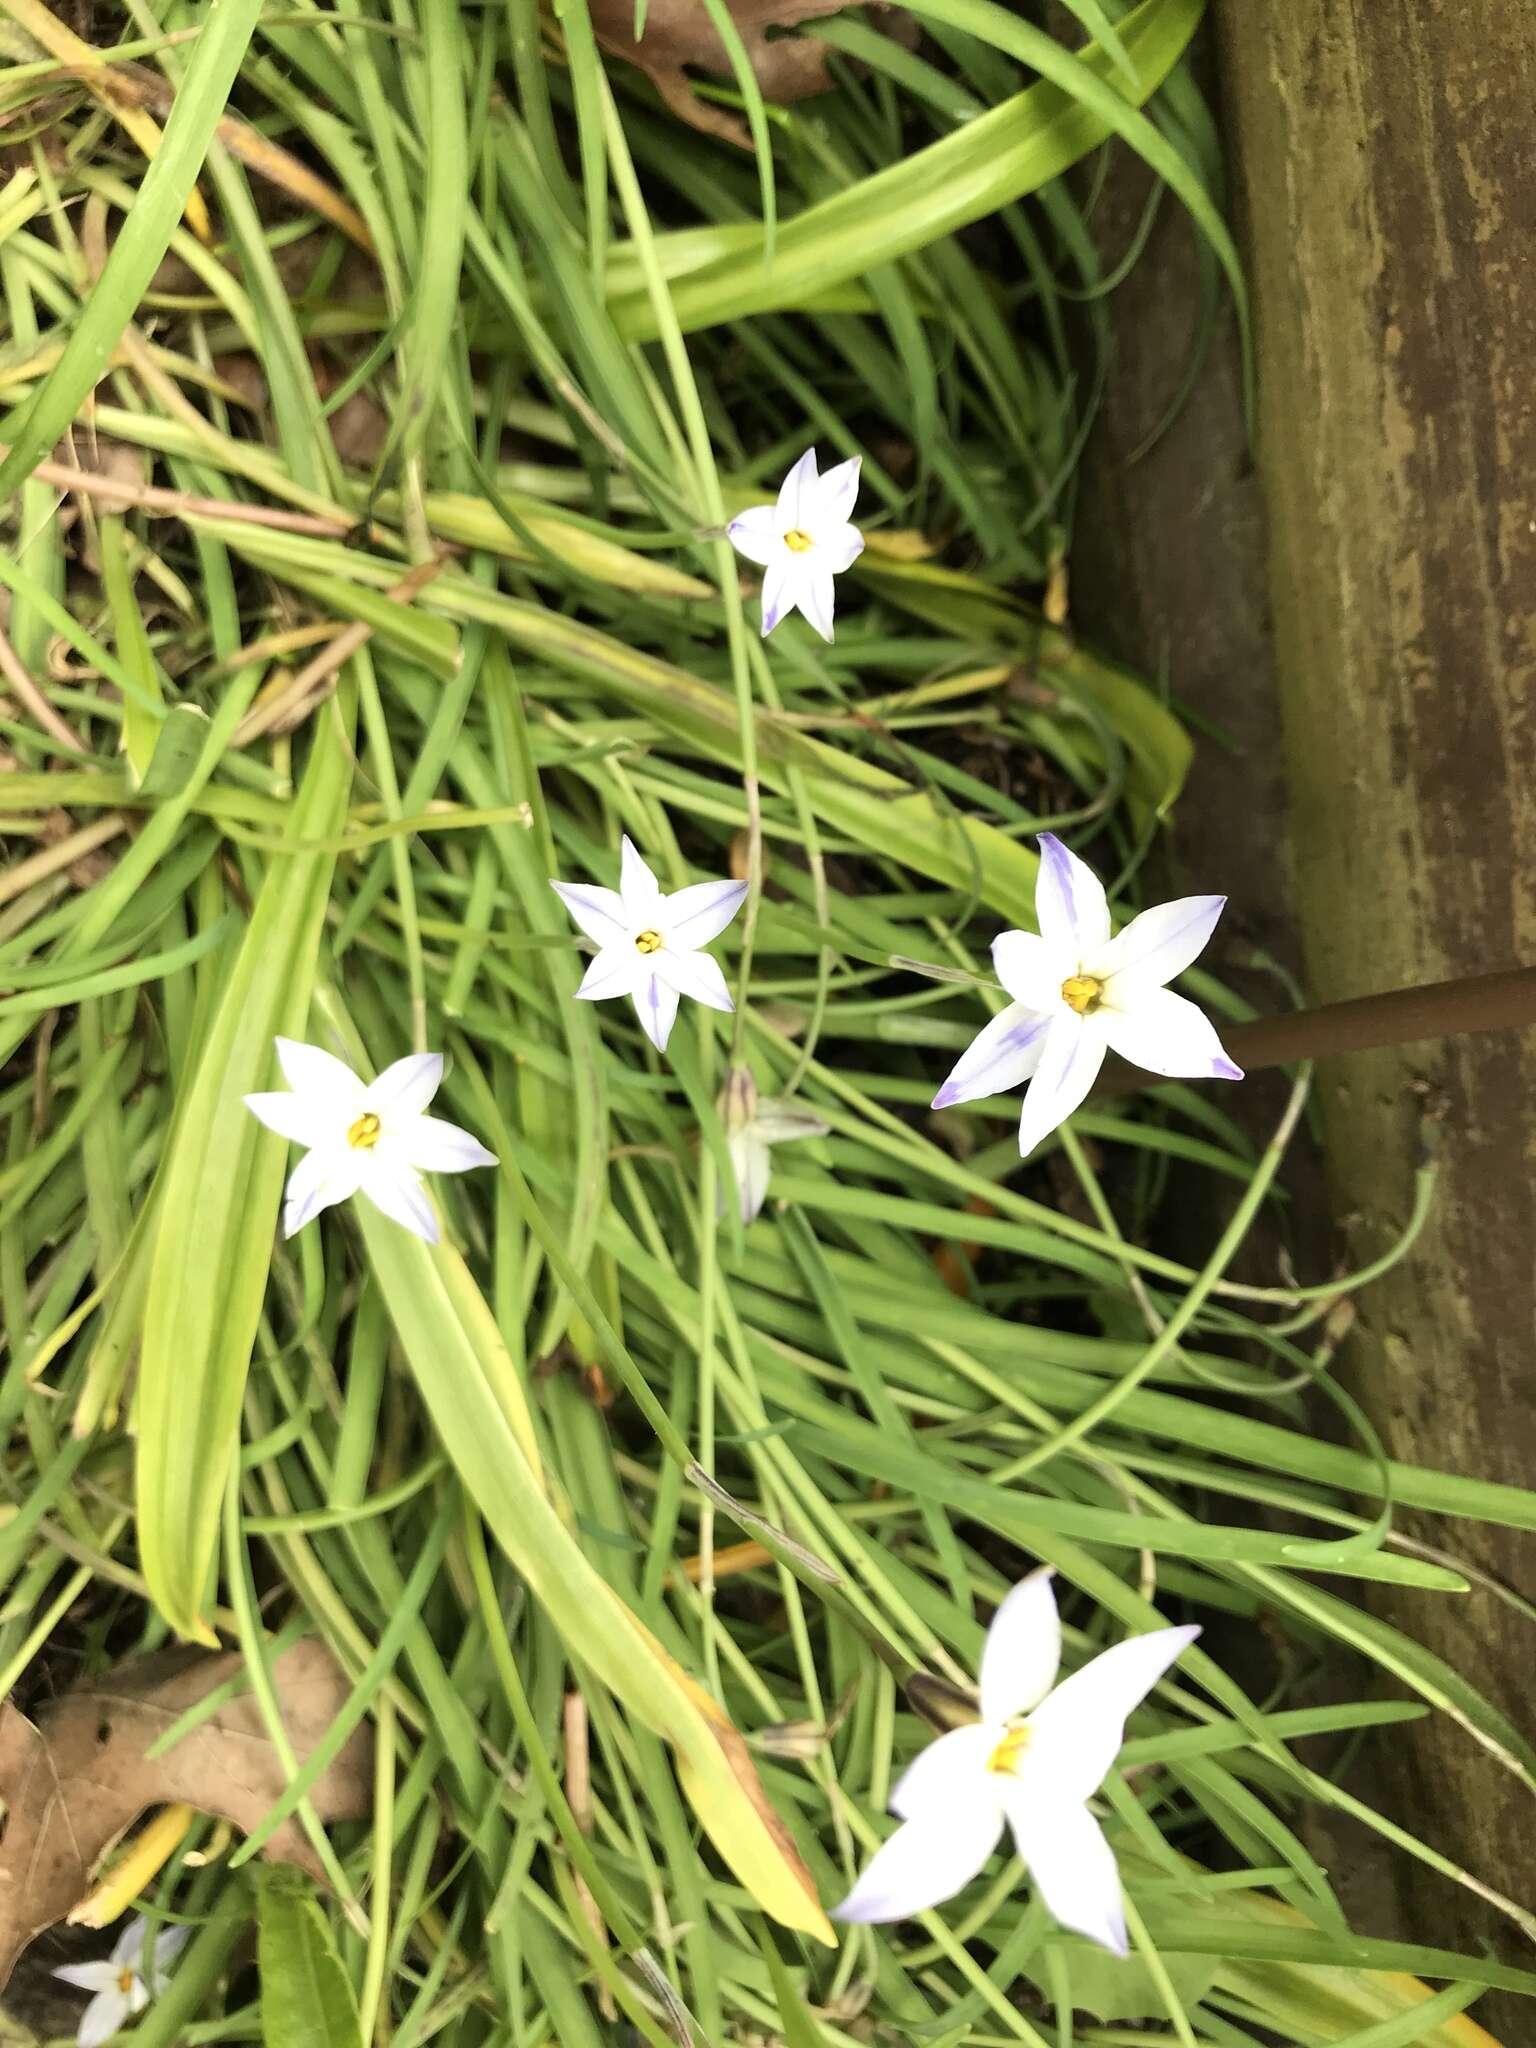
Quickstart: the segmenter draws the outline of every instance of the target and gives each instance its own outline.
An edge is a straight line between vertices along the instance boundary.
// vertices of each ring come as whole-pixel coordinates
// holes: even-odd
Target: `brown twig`
[[[348,522],[319,515],[304,514],[232,500],[219,499],[128,480],[43,459],[34,466],[32,477],[61,490],[83,492],[168,517],[206,516],[313,536],[344,539],[354,528]],[[10,452],[0,445],[0,453]]]
[[[83,758],[88,757],[88,750],[40,691],[4,631],[0,627],[0,675],[22,705],[39,725],[67,751]]]
[[[585,1698],[573,1688],[564,1695],[563,1720],[566,1795],[576,1825],[585,1837],[593,1833],[588,1719]],[[579,1871],[571,1872],[577,1896],[597,1942],[605,1949],[608,1945],[607,1928],[589,1888]],[[604,2018],[613,2023],[618,2014],[608,1985],[600,1986],[599,2002]]]
[[[343,663],[373,636],[373,626],[357,621],[343,630],[271,699],[254,707],[237,726],[232,745],[239,747],[296,717],[319,685],[328,684]],[[407,604],[446,567],[447,557],[440,557],[418,565],[384,593],[387,598]]]

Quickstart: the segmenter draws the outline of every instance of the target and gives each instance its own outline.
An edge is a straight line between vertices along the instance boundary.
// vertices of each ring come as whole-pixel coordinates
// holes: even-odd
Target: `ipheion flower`
[[[819,475],[814,447],[803,454],[782,484],[776,504],[749,508],[730,523],[727,534],[739,552],[764,569],[761,633],[766,637],[790,611],[798,608],[817,633],[829,643],[834,637],[834,577],[849,568],[863,550],[864,538],[849,520],[857,495],[861,457],[850,458]]]
[[[1042,833],[1036,899],[1038,934],[1004,931],[992,944],[994,967],[1013,1004],[985,1027],[954,1068],[932,1102],[936,1109],[1010,1090],[1027,1081],[1019,1132],[1020,1152],[1026,1155],[1083,1103],[1111,1048],[1133,1064],[1164,1077],[1242,1079],[1242,1071],[1226,1054],[1212,1025],[1196,1005],[1165,986],[1199,957],[1227,901],[1223,896],[1186,897],[1142,912],[1113,936],[1106,893],[1091,869],[1052,834]]]
[[[397,1060],[370,1083],[363,1082],[344,1062],[322,1049],[279,1037],[275,1041],[278,1060],[292,1091],[249,1094],[244,1103],[267,1127],[308,1148],[286,1183],[283,1234],[291,1237],[324,1209],[360,1192],[385,1214],[428,1242],[438,1242],[440,1227],[420,1177],[423,1172],[459,1172],[496,1163],[495,1155],[458,1126],[424,1114],[441,1081],[444,1061],[438,1053],[419,1053]]]
[[[617,891],[596,885],[551,883],[579,927],[599,948],[575,994],[589,1002],[630,995],[644,1031],[658,1050],[665,1051],[681,996],[687,995],[709,1007],[728,1013],[735,1008],[718,961],[700,950],[725,930],[747,894],[747,883],[721,880],[691,885],[669,895],[662,892],[657,878],[627,836],[622,839],[620,887]]]
[[[165,1967],[187,1942],[189,1928],[167,1928],[157,1935],[149,1958],[144,1955],[145,1920],[137,1915],[127,1923],[108,1960],[57,1967],[52,1975],[76,1988],[94,1993],[80,2020],[76,2039],[82,2048],[97,2048],[117,2033],[128,2019],[141,2013],[164,1986]]]
[[[726,1131],[728,1151],[735,1175],[740,1217],[745,1226],[754,1221],[765,1204],[772,1167],[771,1148],[781,1143],[828,1134],[829,1125],[811,1111],[789,1099],[759,1097],[753,1075],[744,1067],[731,1068],[718,1105]],[[722,1187],[718,1204],[723,1214],[726,1196]]]
[[[980,1721],[945,1734],[919,1755],[894,1788],[888,1804],[904,1823],[880,1848],[834,1917],[867,1924],[899,1920],[947,1901],[974,1878],[995,1848],[1006,1824],[1046,1906],[1060,1924],[1123,1956],[1128,1949],[1119,1875],[1113,1853],[1086,1803],[1105,1778],[1123,1742],[1125,1720],[1198,1633],[1198,1627],[1169,1628],[1127,1638],[1056,1684],[1062,1633],[1048,1569],[1041,1569],[1014,1587],[997,1610],[986,1637],[980,1669]]]

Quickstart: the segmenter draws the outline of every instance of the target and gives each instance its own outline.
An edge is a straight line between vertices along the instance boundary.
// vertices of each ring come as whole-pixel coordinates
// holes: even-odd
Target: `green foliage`
[[[1367,1432],[1322,1436],[1306,1395],[1329,1380],[1328,1310],[1368,1274],[1255,1288],[1231,1277],[1245,1233],[1276,1201],[1281,1140],[1256,1153],[1215,1092],[1174,1085],[1081,1116],[1023,1168],[1004,1103],[929,1116],[936,1081],[994,1004],[987,942],[1030,915],[1038,830],[1066,833],[1135,905],[1141,859],[1182,789],[1191,744],[1160,695],[1043,621],[1033,602],[1072,527],[1073,468],[1107,367],[1086,155],[1109,135],[1143,155],[1186,208],[1231,275],[1205,116],[1182,62],[1195,0],[1077,6],[1082,54],[987,0],[927,6],[916,52],[839,16],[836,91],[789,107],[701,84],[748,115],[772,164],[678,125],[626,67],[602,61],[579,0],[546,19],[533,2],[129,0],[133,57],[175,94],[152,167],[60,66],[30,49],[0,87],[0,111],[58,133],[0,188],[8,486],[74,428],[141,452],[180,505],[112,500],[105,523],[50,521],[53,486],[25,485],[1,562],[14,644],[79,751],[13,704],[0,821],[19,854],[0,885],[0,1384],[14,1511],[0,1525],[2,1690],[169,1631],[233,1636],[270,1713],[270,1629],[311,1630],[334,1649],[378,1745],[375,1825],[330,1845],[332,1897],[265,1874],[253,1908],[241,1850],[168,1870],[163,1899],[201,1928],[140,2038],[212,2037],[580,2048],[624,2038],[1071,2045],[1101,2012],[1203,2043],[1475,2048],[1459,2010],[1485,1986],[1536,1988],[1500,1962],[1357,1938],[1307,1842],[1308,1813],[1341,1813],[1441,1880],[1490,1887],[1357,1794],[1355,1751],[1423,1711],[1450,1714],[1524,1793],[1536,1755],[1482,1688],[1362,1604],[1374,1581],[1453,1598],[1469,1521],[1536,1525],[1532,1494],[1387,1461]],[[816,1947],[821,1907],[833,1904],[883,1830],[886,1791],[927,1734],[903,1687],[915,1670],[968,1684],[990,1604],[1037,1557],[1057,1566],[1072,1662],[1155,1615],[1213,1624],[1136,1720],[1103,1802],[1136,1917],[1137,1956],[1113,1967],[1051,1927],[1017,1870],[991,1869],[941,1916]],[[448,1243],[433,1253],[363,1208],[274,1239],[286,1151],[238,1099],[272,1084],[275,1030],[337,1046],[369,1069],[423,1044],[449,1053],[442,1108],[498,1152],[500,1169],[435,1183]],[[582,960],[550,879],[612,882],[627,831],[671,887],[737,869],[749,906],[716,949],[738,994],[733,1018],[690,1007],[658,1061],[624,1008],[574,1002]],[[841,583],[835,646],[788,620],[766,646],[723,521],[766,495],[810,440],[827,460],[861,451],[867,553]],[[716,1217],[727,1154],[715,1101],[730,1062],[815,1112],[830,1135],[785,1149],[760,1220]],[[1196,1267],[1157,1250],[1171,1167],[1209,1173],[1226,1224]],[[238,1944],[256,1918],[261,2008],[239,2009]],[[219,232],[210,248],[178,222],[199,174]],[[1433,1555],[1398,1530],[1404,1506],[1448,1518]],[[241,129],[208,152],[230,79]],[[110,251],[93,284],[80,248],[87,223]]]
[[[360,2020],[355,1992],[344,1966],[325,1911],[307,1878],[285,1869],[273,1868],[261,1871],[256,1888],[257,1940],[262,2039],[266,2048],[361,2048]]]

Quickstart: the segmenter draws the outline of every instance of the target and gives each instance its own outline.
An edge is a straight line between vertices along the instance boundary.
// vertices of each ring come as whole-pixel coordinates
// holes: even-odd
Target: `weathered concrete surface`
[[[1258,346],[1257,475],[1245,477],[1233,348],[1221,344],[1186,417],[1144,465],[1123,465],[1177,375],[1190,272],[1178,222],[1114,306],[1120,355],[1077,536],[1078,618],[1143,666],[1166,658],[1174,691],[1235,734],[1243,753],[1236,775],[1209,746],[1178,830],[1176,857],[1207,874],[1210,848],[1229,849],[1236,897],[1265,891],[1274,913],[1246,918],[1251,936],[1284,941],[1291,887],[1305,978],[1318,1000],[1536,959],[1536,126],[1536,11],[1520,0],[1466,7],[1372,8],[1309,0],[1272,8],[1215,0],[1217,71]],[[1536,1487],[1536,1036],[1526,1033],[1332,1061],[1319,1072],[1334,1219],[1358,1259],[1386,1247],[1405,1216],[1425,1100],[1442,1115],[1442,1198],[1413,1259],[1367,1293],[1349,1368],[1395,1455]],[[1387,1746],[1382,1802],[1415,1831],[1518,1900],[1536,1900],[1536,1803],[1451,1721],[1439,1716]],[[1536,1633],[1484,1590],[1462,1598],[1410,1596],[1396,1618],[1470,1675],[1529,1730]],[[1399,1927],[1444,1945],[1521,1947],[1509,1924],[1415,1866],[1400,1865]],[[1481,1570],[1530,1592],[1536,1561],[1531,1538],[1458,1526],[1448,1541]]]

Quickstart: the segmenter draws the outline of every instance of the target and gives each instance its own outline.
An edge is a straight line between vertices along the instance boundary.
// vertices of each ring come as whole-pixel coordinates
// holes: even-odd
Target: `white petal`
[[[660,885],[655,875],[629,837],[624,835],[621,841],[621,869],[620,892],[625,914],[633,928],[649,922],[655,916],[661,897]]]
[[[567,884],[556,881],[550,884],[583,932],[601,946],[611,945],[630,936],[622,898],[617,891],[593,885]]]
[[[1026,1156],[1081,1105],[1101,1069],[1107,1045],[1102,1030],[1097,1027],[1102,1011],[1092,1020],[1065,1013],[1052,1021],[1040,1062],[1026,1092],[1021,1115],[1019,1142],[1021,1156]]]
[[[667,987],[719,1011],[732,1012],[734,1005],[719,962],[710,954],[694,951],[676,952],[669,945],[651,957],[650,964],[655,974]]]
[[[613,946],[604,948],[591,961],[576,994],[579,999],[593,1001],[630,994],[637,988],[648,971],[645,957],[639,954],[632,940],[625,937]]]
[[[311,1096],[329,1107],[339,1119],[349,1120],[357,1114],[365,1086],[357,1075],[338,1058],[318,1047],[278,1037],[275,1044],[280,1066],[291,1088]]]
[[[762,1098],[751,1125],[752,1134],[768,1146],[800,1139],[829,1135],[830,1127],[821,1117],[793,1102],[774,1098]]]
[[[1201,1631],[1196,1626],[1158,1630],[1126,1639],[1092,1660],[1058,1686],[1032,1715],[1029,1760],[1044,1774],[1055,1794],[1068,1801],[1087,1799],[1103,1781],[1122,1745],[1126,1718]]]
[[[989,1626],[980,1667],[980,1699],[982,1715],[986,1721],[1005,1721],[1034,1709],[1054,1685],[1060,1661],[1061,1632],[1050,1567],[1041,1567],[1013,1587],[996,1611]]]
[[[162,1988],[170,1966],[191,1937],[192,1929],[187,1926],[177,1926],[163,1929],[155,1940],[152,1967],[149,1974],[156,1992]]]
[[[246,1107],[268,1128],[282,1136],[311,1148],[333,1138],[343,1129],[333,1111],[320,1105],[315,1097],[286,1091],[273,1091],[248,1095],[243,1098]]]
[[[429,1243],[438,1243],[440,1234],[436,1215],[417,1174],[410,1167],[375,1155],[364,1155],[368,1160],[360,1181],[361,1190],[381,1212]]]
[[[806,574],[802,558],[786,554],[782,559],[769,565],[765,574],[762,595],[762,636],[767,637],[786,614],[798,604],[800,591]]]
[[[979,1802],[998,1804],[1002,1779],[987,1771],[988,1761],[1006,1731],[1000,1726],[983,1723],[956,1728],[932,1741],[908,1767],[891,1792],[889,1808],[905,1821],[943,1817]]]
[[[863,552],[865,543],[862,533],[851,525],[844,525],[819,536],[814,552],[815,559],[819,565],[837,574],[845,572]]]
[[[655,972],[654,968],[632,992],[635,1006],[642,1028],[659,1051],[665,1050],[676,1017],[679,1001],[678,991]]]
[[[737,913],[748,892],[748,883],[728,880],[719,880],[690,885],[663,900],[661,928],[670,945],[682,949],[696,949],[707,945],[727,927]]]
[[[112,1960],[119,1972],[125,1967],[137,1969],[141,1958],[147,1923],[143,1915],[135,1914],[126,1922],[119,1935],[112,1952]]]
[[[1037,922],[1042,936],[1074,947],[1079,961],[1096,953],[1110,942],[1111,922],[1104,888],[1092,870],[1051,833],[1039,834],[1040,867],[1036,895]]]
[[[1077,959],[1070,949],[1057,942],[1019,931],[1007,931],[994,938],[991,950],[994,967],[1007,992],[1023,1007],[1040,1014],[1054,1015],[1062,1008],[1061,984],[1077,970]]]
[[[877,1852],[848,1897],[832,1911],[839,1920],[863,1924],[892,1922],[931,1908],[951,1898],[975,1876],[995,1847],[1002,1827],[1001,1803],[975,1800],[939,1818],[905,1822]]]
[[[441,1082],[444,1062],[441,1053],[417,1053],[392,1062],[366,1089],[366,1108],[384,1117],[402,1119],[420,1114],[432,1100]]]
[[[78,1989],[96,1992],[115,1984],[121,1967],[107,1960],[60,1966],[49,1972],[52,1976]]]
[[[816,495],[816,536],[819,544],[827,528],[846,523],[850,518],[858,492],[861,457],[853,457],[835,465],[819,478]]]
[[[764,505],[750,508],[728,524],[727,533],[732,543],[744,557],[755,564],[765,567],[784,551],[783,532],[775,507]]]
[[[1226,1054],[1212,1025],[1195,1003],[1165,988],[1152,988],[1140,994],[1123,1010],[1105,1003],[1095,1017],[1111,1047],[1130,1063],[1167,1077],[1242,1079],[1242,1071]]]
[[[284,1197],[283,1228],[285,1238],[291,1238],[325,1208],[346,1200],[358,1189],[365,1153],[350,1147],[333,1145],[310,1150],[289,1175]]]
[[[775,511],[781,533],[791,530],[813,531],[818,500],[818,477],[815,450],[811,447],[799,458],[780,488]]]
[[[142,1979],[135,1975],[127,1995],[130,2014],[137,2015],[143,2012],[150,2003],[150,1994]]]
[[[766,1199],[771,1171],[771,1155],[767,1144],[748,1130],[729,1136],[727,1145],[735,1177],[739,1214],[744,1225],[749,1225],[760,1212]],[[723,1213],[725,1190],[721,1188],[721,1205]]]
[[[1083,1805],[1053,1798],[1042,1800],[1025,1792],[1021,1786],[1005,1786],[1003,1797],[1017,1847],[1046,1906],[1060,1924],[1122,1957],[1128,1952],[1120,1878],[1114,1856],[1097,1822]]]
[[[835,596],[832,569],[821,564],[814,555],[808,558],[809,567],[799,580],[796,592],[796,601],[802,614],[824,641],[832,642],[834,638],[834,612]]]
[[[954,1067],[932,1102],[935,1109],[1011,1091],[1029,1079],[1038,1065],[1050,1019],[1015,1003],[987,1024]]]
[[[77,2036],[78,2048],[98,2048],[115,2034],[130,2015],[129,2000],[114,1986],[98,1993],[86,2008],[80,2020]]]
[[[1165,985],[1186,969],[1206,947],[1226,902],[1225,896],[1194,896],[1153,907],[1137,915],[1093,958],[1084,962],[1084,969],[1102,979],[1120,981],[1127,995],[1133,986],[1143,988]],[[1117,988],[1110,1000],[1123,1000]]]
[[[410,1167],[425,1172],[460,1172],[497,1163],[496,1157],[473,1136],[448,1121],[428,1116],[418,1116],[388,1141],[393,1149],[397,1147]]]

